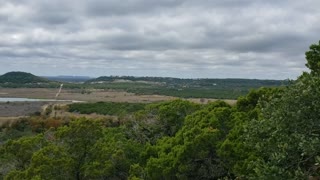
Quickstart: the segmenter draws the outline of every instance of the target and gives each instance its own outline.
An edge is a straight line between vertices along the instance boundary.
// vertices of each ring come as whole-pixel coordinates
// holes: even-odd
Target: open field
[[[141,103],[149,103],[176,99],[177,97],[168,96],[160,95],[137,95],[133,93],[123,92],[125,91],[103,90],[97,89],[93,90],[69,89],[65,89],[60,92],[58,99],[63,100],[71,100],[91,102],[105,101],[106,102],[118,102]],[[0,88],[0,97],[10,97],[31,98],[50,99],[54,99],[58,89],[40,88]],[[217,99],[203,98],[191,98],[190,101],[201,103],[206,103],[210,101],[214,101]],[[226,100],[228,103],[233,104],[237,101],[235,100]]]
[[[139,95],[122,91],[102,90],[89,90],[84,91],[80,89],[66,89],[61,91],[58,100],[71,100],[91,102],[97,102],[101,101],[106,102],[118,102],[141,103],[148,103],[164,101],[172,100],[177,99],[177,97],[158,95]],[[0,103],[0,117],[12,117],[10,118],[25,116],[38,112],[42,112],[48,105],[53,104],[66,104],[71,102],[12,102],[8,103],[2,102],[4,103]],[[54,99],[57,89],[43,88],[0,88],[0,97],[30,98],[41,99]],[[191,98],[187,100],[198,103],[206,103],[216,101],[216,99],[202,98]],[[223,100],[230,104],[235,104],[236,100]]]
[[[72,100],[92,102],[104,101],[121,102],[153,102],[169,100],[175,99],[174,97],[155,95],[137,95],[130,93],[119,91],[92,90],[88,91],[88,90],[84,91],[80,89],[73,89],[71,90],[62,90],[58,98],[60,100]],[[50,99],[54,99],[58,89],[40,88],[2,88],[0,91],[0,97],[14,97],[31,98]]]

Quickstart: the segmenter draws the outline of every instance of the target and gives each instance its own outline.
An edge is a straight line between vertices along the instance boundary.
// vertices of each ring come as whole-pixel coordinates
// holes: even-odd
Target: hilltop
[[[5,84],[3,83],[20,84],[29,84],[42,83],[46,83],[50,82],[50,81],[44,78],[39,77],[34,75],[30,73],[22,72],[9,72],[5,74],[0,76],[0,83]]]

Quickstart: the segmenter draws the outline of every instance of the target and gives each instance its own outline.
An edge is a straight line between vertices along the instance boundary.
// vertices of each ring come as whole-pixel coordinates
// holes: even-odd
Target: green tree
[[[65,126],[58,129],[56,133],[56,137],[58,138],[59,144],[64,147],[73,161],[72,167],[72,171],[74,174],[74,178],[78,180],[83,179],[85,175],[83,169],[87,162],[90,161],[90,157],[93,155],[94,151],[93,147],[99,139],[101,139],[103,134],[102,129],[101,123],[97,121],[86,119],[85,118],[70,122],[69,126]]]
[[[179,99],[176,100],[154,104],[152,104],[146,107],[145,110],[137,112],[135,115],[135,120],[128,124],[127,123],[127,127],[130,131],[127,132],[129,137],[136,139],[140,142],[145,143],[149,142],[155,144],[157,140],[164,136],[174,136],[177,131],[183,126],[185,117],[190,114],[191,114],[197,110],[200,109],[200,105],[184,100]]]
[[[2,148],[1,149],[1,166],[7,167],[5,168],[1,168],[1,174],[5,175],[6,179],[24,179],[25,175],[25,171],[29,166],[30,165],[33,154],[35,152],[46,146],[47,142],[45,140],[42,135],[36,135],[38,136],[25,137],[15,140],[11,140],[4,144]]]
[[[39,178],[43,180],[48,180],[55,179],[59,180],[68,179],[72,179],[72,169],[73,171],[71,164],[73,164],[73,160],[63,147],[52,144],[50,145],[45,147],[38,151],[33,154],[31,163],[25,174],[25,179],[30,179],[38,177]]]
[[[26,137],[11,141],[0,147],[1,157],[1,174],[5,175],[6,179],[72,179],[128,179],[129,175],[130,166],[140,162],[140,158],[139,154],[143,150],[143,146],[133,140],[126,137],[123,128],[104,128],[99,121],[84,119],[79,119],[70,122],[68,126],[61,127],[55,132],[53,137],[50,138],[50,142],[48,142],[40,135],[33,137]],[[4,168],[5,166],[10,168]]]
[[[92,156],[91,161],[86,164],[85,169],[86,179],[127,179],[129,175],[130,165],[138,163],[140,159],[139,155],[143,148],[143,146],[139,144],[132,140],[126,138],[124,132],[122,128],[106,128],[104,132],[103,138],[93,146],[94,152]]]
[[[151,179],[216,179],[221,178],[227,175],[227,172],[223,164],[217,154],[216,150],[222,139],[223,140],[228,128],[227,123],[228,125],[230,115],[232,111],[230,107],[218,107],[222,104],[218,101],[216,104],[212,104],[204,109],[196,112],[188,116],[187,117],[183,126],[173,137],[164,137],[159,140],[155,146],[151,146],[146,150],[150,153],[150,157],[147,162],[145,169],[147,173],[147,177]]]
[[[280,97],[284,90],[284,88],[261,88],[257,90],[252,90],[245,96],[239,97],[236,105],[232,114],[231,114],[229,126],[230,130],[226,136],[226,139],[221,144],[218,149],[219,157],[223,159],[225,165],[228,169],[229,173],[228,174],[232,177],[236,174],[238,177],[242,174],[246,174],[250,173],[246,162],[251,159],[255,157],[255,148],[250,147],[246,146],[244,142],[246,141],[247,129],[250,125],[250,121],[252,121],[260,118],[261,114],[261,106],[260,102],[266,103],[271,101]]]
[[[36,135],[38,136],[25,137],[15,140],[11,140],[6,143],[3,148],[3,153],[7,155],[11,160],[11,162],[14,162],[14,168],[18,170],[25,170],[29,165],[30,164],[33,153],[40,149],[46,145],[46,142],[42,135]]]
[[[320,71],[320,42],[319,40],[319,44],[313,44],[310,46],[310,50],[305,53],[307,62],[306,66],[311,70],[311,74],[315,74],[319,75]]]
[[[248,149],[256,149],[253,151],[255,157],[246,159],[248,171],[241,175],[252,179],[258,177],[262,179],[305,179],[312,176],[320,177],[320,168],[319,164],[320,148],[320,116],[319,112],[320,106],[320,77],[309,74],[305,74],[294,84],[287,88],[280,98],[275,98],[269,102],[261,102],[262,112],[261,118],[250,121],[246,127],[245,132],[242,137],[245,139],[245,143]]]

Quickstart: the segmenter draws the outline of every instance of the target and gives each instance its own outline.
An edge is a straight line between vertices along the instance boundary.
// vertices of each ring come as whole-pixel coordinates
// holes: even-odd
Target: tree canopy
[[[319,75],[320,71],[320,42],[319,40],[319,44],[313,44],[310,46],[310,50],[305,53],[307,62],[306,66],[310,69],[312,74],[316,74]]]

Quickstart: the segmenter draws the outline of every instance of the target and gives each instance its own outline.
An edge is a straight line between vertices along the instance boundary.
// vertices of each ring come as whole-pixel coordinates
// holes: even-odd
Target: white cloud
[[[39,75],[72,74],[97,76],[102,75],[172,76],[179,77],[205,77],[272,78],[281,79],[297,77],[305,68],[304,53],[311,43],[315,43],[319,40],[318,33],[320,29],[320,13],[318,9],[320,2],[316,0],[301,1],[297,0],[272,1],[254,0],[228,0],[224,1],[212,0],[161,0],[128,0],[124,1],[106,0],[85,1],[59,0],[55,1],[45,0],[16,0],[8,1],[0,0],[0,51],[1,73],[14,70],[28,71]]]

